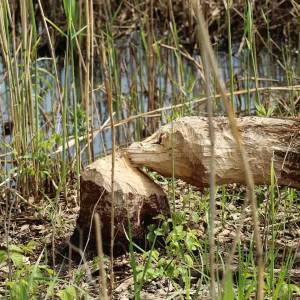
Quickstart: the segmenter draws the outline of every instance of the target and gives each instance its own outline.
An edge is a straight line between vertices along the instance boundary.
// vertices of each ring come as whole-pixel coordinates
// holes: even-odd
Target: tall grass
[[[168,20],[158,22],[155,1],[149,1],[146,6],[138,1],[128,1],[137,21],[135,30],[131,31],[125,26],[118,23],[125,1],[116,6],[109,1],[78,1],[66,0],[62,1],[65,24],[55,23],[45,5],[45,1],[20,1],[19,11],[15,11],[10,1],[0,1],[0,44],[3,69],[4,94],[7,99],[8,118],[14,125],[9,138],[0,138],[0,157],[3,167],[0,171],[0,197],[5,198],[5,237],[10,281],[19,280],[15,269],[20,267],[28,276],[27,294],[38,293],[31,283],[39,268],[47,268],[50,264],[38,260],[36,268],[30,269],[23,265],[14,267],[11,259],[15,254],[10,245],[12,211],[19,202],[38,211],[52,209],[47,213],[52,225],[52,259],[56,252],[56,238],[60,233],[61,204],[70,202],[70,193],[76,191],[78,206],[80,193],[80,172],[85,165],[101,156],[111,152],[113,156],[113,171],[116,149],[143,138],[155,130],[163,123],[185,115],[206,115],[210,117],[211,150],[214,154],[212,116],[229,110],[238,144],[243,155],[242,144],[238,137],[232,109],[237,107],[237,100],[242,104],[238,112],[243,115],[248,114],[297,116],[299,112],[297,71],[294,63],[298,58],[292,52],[292,41],[285,45],[276,45],[276,54],[269,18],[270,3],[266,1],[262,13],[267,29],[267,36],[262,51],[270,54],[267,61],[275,66],[267,69],[267,76],[260,65],[266,63],[261,58],[257,44],[258,34],[254,16],[255,9],[253,1],[245,1],[240,23],[244,28],[241,39],[235,44],[232,22],[235,12],[235,2],[228,0],[225,7],[227,48],[226,53],[229,69],[217,69],[212,59],[212,49],[207,37],[198,39],[198,48],[192,54],[182,46],[182,26],[178,24],[176,6],[172,1],[167,1]],[[285,205],[290,208],[299,196],[294,189],[281,190],[276,185],[274,173],[268,192],[267,228],[271,230],[271,241],[270,248],[260,242],[255,194],[259,198],[264,197],[265,191],[254,187],[247,164],[247,159],[244,154],[244,162],[249,185],[248,196],[251,201],[255,228],[255,237],[247,249],[236,239],[237,251],[233,253],[238,261],[238,272],[228,271],[222,279],[219,275],[219,263],[223,264],[227,257],[221,250],[215,232],[215,199],[221,199],[221,210],[222,224],[226,225],[227,204],[235,198],[245,200],[243,195],[227,187],[215,188],[213,158],[211,162],[211,190],[203,192],[202,199],[195,190],[186,195],[188,205],[180,212],[177,207],[178,200],[176,180],[166,181],[172,203],[172,219],[162,220],[159,228],[153,230],[150,251],[143,252],[145,265],[139,265],[139,256],[135,251],[137,247],[130,238],[130,253],[135,285],[135,298],[139,298],[145,281],[163,277],[171,281],[181,298],[191,299],[196,297],[204,286],[211,285],[212,299],[223,293],[223,297],[245,299],[253,296],[257,286],[261,300],[264,292],[275,299],[282,297],[284,288],[295,289],[286,278],[293,265],[294,259],[292,250],[283,262],[279,274],[276,266],[279,254],[276,249],[276,238],[282,228],[276,225],[276,205],[280,198],[288,199]],[[208,210],[207,199],[210,199],[209,239],[197,236],[186,220],[190,218],[200,223],[199,215],[205,216]],[[112,196],[110,290],[114,289],[113,255],[114,243],[114,175],[112,170]],[[216,76],[219,70],[225,81],[229,80],[229,93],[225,93]],[[159,237],[164,238],[166,258],[155,247],[159,245]],[[193,297],[193,273],[199,274],[197,289]],[[48,276],[53,285],[49,290],[58,286],[58,276]],[[234,54],[239,61],[241,70],[237,71],[233,62]],[[189,14],[198,22],[198,13],[190,8]],[[230,106],[218,102],[221,97],[229,99]],[[81,292],[74,279],[68,293],[76,286],[77,293]],[[118,28],[127,28],[123,36],[119,37]],[[12,283],[7,292],[16,295]],[[261,84],[261,77],[267,77],[271,81]],[[176,162],[173,158],[172,168],[175,175]],[[63,41],[63,45],[56,45],[58,37]],[[210,103],[206,113],[203,104]],[[180,279],[185,291],[181,294]],[[256,267],[256,254],[259,261],[259,268]],[[221,45],[217,43],[213,49],[219,49]],[[159,27],[164,28],[164,35],[160,32]],[[274,72],[277,67],[280,71],[279,75]],[[59,51],[59,46],[63,48],[63,55]],[[263,263],[267,266],[263,275]],[[183,271],[177,276],[177,268]],[[275,84],[268,88],[268,82]],[[101,245],[98,250],[102,256]]]

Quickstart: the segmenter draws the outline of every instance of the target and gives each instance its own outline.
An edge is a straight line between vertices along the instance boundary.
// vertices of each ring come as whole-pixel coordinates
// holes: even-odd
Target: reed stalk
[[[108,108],[110,120],[111,131],[112,145],[112,158],[111,181],[111,195],[112,193],[111,202],[111,227],[110,225],[111,230],[110,251],[110,287],[112,292],[114,289],[114,273],[113,269],[114,255],[114,245],[115,223],[115,184],[114,180],[115,168],[116,149],[115,142],[115,129],[113,115],[113,102],[112,91],[110,81],[111,83],[111,77],[109,73],[107,56],[105,46],[104,38],[102,36],[102,59],[104,75],[104,81],[106,93]]]
[[[106,279],[106,273],[103,259],[104,255],[103,250],[102,235],[101,230],[102,226],[99,214],[95,213],[94,217],[96,233],[97,249],[99,264],[100,276],[101,280],[99,280],[99,293],[100,291],[99,299],[108,300]]]
[[[84,97],[83,104],[86,118],[85,119],[87,130],[87,147],[88,161],[91,162],[92,160],[92,152],[91,145],[90,141],[88,137],[91,129],[90,122],[90,82],[91,50],[91,28],[92,20],[93,16],[90,15],[90,7],[89,0],[85,0],[85,6],[86,22],[87,26],[86,35],[86,51],[87,59],[85,65],[86,67],[84,77]]]
[[[228,100],[225,89],[219,78],[217,65],[210,41],[208,31],[206,27],[205,22],[201,8],[196,1],[192,1],[193,8],[196,16],[197,16],[197,20],[199,39],[202,41],[204,53],[201,54],[207,58],[213,75],[216,81],[217,89],[221,93],[227,113],[233,136],[237,144],[237,148],[241,156],[244,169],[245,177],[247,184],[247,192],[248,200],[251,206],[253,227],[254,227],[254,237],[256,242],[257,264],[258,268],[257,279],[257,299],[264,299],[264,271],[263,250],[259,230],[259,224],[257,214],[257,208],[253,178],[246,152],[242,143],[238,129],[237,122],[235,118],[233,109]]]
[[[233,108],[235,107],[234,98],[234,76],[233,61],[232,56],[233,58],[232,45],[231,25],[231,14],[232,0],[227,0],[226,7],[227,26],[228,42],[228,58],[229,62],[230,80],[230,90],[231,96],[230,94],[231,103]]]

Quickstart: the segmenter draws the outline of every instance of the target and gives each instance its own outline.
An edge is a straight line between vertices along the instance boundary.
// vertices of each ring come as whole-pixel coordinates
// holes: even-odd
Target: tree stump
[[[128,220],[130,221],[131,233],[133,240],[137,242],[144,241],[146,230],[148,225],[156,221],[152,219],[159,214],[169,215],[170,211],[166,195],[160,186],[154,182],[142,171],[132,166],[127,158],[118,154],[115,161],[115,174],[114,178],[115,202],[114,208],[115,210],[115,248],[114,252],[118,254],[128,250],[128,241],[126,234],[128,235]],[[102,224],[102,230],[103,244],[106,251],[109,251],[109,247],[111,236],[111,213],[112,209],[111,202],[111,175],[112,157],[110,155],[96,161],[88,166],[81,175],[80,213],[77,222],[75,232],[70,241],[83,250],[87,241],[89,245],[90,250],[95,243],[95,232],[93,222],[93,216],[96,211],[100,216]]]

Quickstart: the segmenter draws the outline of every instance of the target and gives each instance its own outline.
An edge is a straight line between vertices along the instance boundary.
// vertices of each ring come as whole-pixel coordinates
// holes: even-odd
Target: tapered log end
[[[184,117],[160,128],[157,132],[142,142],[132,144],[127,150],[127,154],[131,162],[139,167],[145,166],[165,176],[174,176],[200,188],[209,186],[209,182],[211,155],[211,142],[207,117]],[[299,161],[300,145],[299,141],[300,129],[300,123],[292,119],[283,119],[252,117],[244,117],[237,120],[241,139],[249,162],[255,184],[270,184],[270,173],[272,161],[277,184],[299,188]],[[215,117],[213,120],[215,137],[214,150],[215,176],[217,185],[234,183],[246,184],[243,165],[241,155],[237,149],[235,138],[233,137],[230,124],[226,117]]]

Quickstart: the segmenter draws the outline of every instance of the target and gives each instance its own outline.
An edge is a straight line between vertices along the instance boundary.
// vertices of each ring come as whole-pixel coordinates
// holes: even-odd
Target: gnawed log
[[[203,188],[209,186],[210,160],[210,141],[207,117],[184,117],[164,126],[151,136],[142,142],[132,144],[127,150],[127,155],[136,166],[145,166],[165,176],[171,176],[174,162],[174,175],[193,185]],[[266,184],[270,183],[271,163],[273,161],[277,184],[299,188],[300,184],[300,121],[296,119],[285,119],[254,117],[244,117],[238,119],[239,128],[244,146],[248,156],[255,183],[260,184]],[[236,144],[231,132],[227,117],[214,117],[214,125],[216,138],[215,149],[216,183],[219,185],[233,183],[245,184],[245,178],[240,155],[237,151]]]
[[[166,195],[160,186],[153,182],[145,173],[134,167],[129,163],[128,159],[118,154],[115,163],[115,175],[114,179],[115,185],[115,252],[118,253],[128,250],[127,245],[126,231],[128,235],[128,220],[130,220],[131,232],[133,239],[138,242],[144,240],[147,226],[151,223],[156,222],[152,219],[159,214],[169,215],[169,207]],[[94,226],[91,226],[94,212],[98,212],[101,218],[103,243],[106,250],[109,250],[110,237],[111,211],[111,161],[112,157],[110,155],[96,161],[87,167],[81,175],[81,186],[80,213],[77,222],[75,232],[71,239],[71,243],[82,249],[90,235],[90,246],[94,246],[95,236]],[[80,243],[80,236],[83,237]],[[84,233],[79,236],[79,232]],[[89,235],[90,226],[91,230]]]

